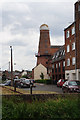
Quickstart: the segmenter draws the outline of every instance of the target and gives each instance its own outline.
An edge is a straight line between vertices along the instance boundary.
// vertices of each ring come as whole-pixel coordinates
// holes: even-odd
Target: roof
[[[49,30],[49,28],[47,24],[43,24],[40,26],[40,30]]]
[[[73,22],[73,23],[68,26],[68,27],[64,29],[64,31],[72,26],[75,22]]]
[[[60,50],[57,50],[54,54],[52,59],[52,63],[57,62],[55,61],[59,61],[65,59],[65,45],[63,45],[63,46],[58,49]]]
[[[65,49],[65,45],[61,46],[54,54],[56,54],[58,51],[63,50]]]

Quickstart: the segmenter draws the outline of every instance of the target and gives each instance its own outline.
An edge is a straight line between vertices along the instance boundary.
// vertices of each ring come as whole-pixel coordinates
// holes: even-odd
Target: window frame
[[[72,50],[75,50],[75,42],[73,42],[72,45]]]
[[[75,57],[72,57],[72,65],[76,65],[75,64],[76,60],[75,62]]]
[[[70,45],[67,45],[67,53],[70,52]]]
[[[73,26],[71,30],[71,34],[74,35],[75,33],[75,26]]]
[[[67,61],[67,66],[70,66],[70,58],[68,58]]]
[[[66,33],[66,38],[69,38],[70,37],[70,33],[69,29]]]

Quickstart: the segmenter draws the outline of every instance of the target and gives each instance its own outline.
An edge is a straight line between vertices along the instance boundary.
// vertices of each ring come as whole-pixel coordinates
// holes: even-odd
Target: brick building
[[[63,46],[59,48],[60,49],[56,51],[53,56],[52,61],[52,75],[53,83],[58,83],[56,82],[60,79],[65,79],[65,46]]]
[[[40,27],[40,36],[39,40],[38,53],[36,53],[37,60],[37,64],[35,68],[33,68],[32,75],[32,76],[35,80],[37,78],[34,78],[35,75],[34,76],[34,71],[39,64],[41,64],[46,68],[47,72],[48,73],[43,73],[48,75],[45,76],[48,76],[47,79],[49,78],[48,70],[49,71],[52,72],[50,71],[51,69],[51,65],[49,61],[50,61],[53,55],[61,46],[51,46],[50,42],[49,29],[48,25],[44,24],[43,23]],[[40,74],[41,73],[37,73],[35,74]],[[40,68],[41,70],[41,65]]]
[[[75,12],[74,14],[75,18],[73,23],[67,27],[64,31],[65,35],[65,45],[61,47],[62,46],[51,46],[50,42],[49,29],[48,25],[44,24],[40,26],[40,38],[39,42],[38,53],[36,55],[37,59],[37,63],[36,67],[40,64],[41,64],[47,69],[47,73],[51,78],[52,76],[53,80],[57,82],[60,78],[64,78],[70,80],[80,80],[80,0],[79,0],[75,3],[74,7],[75,5]],[[33,79],[34,77],[34,70],[32,71],[33,73]]]
[[[65,34],[65,75],[66,79],[73,80],[80,80],[80,1],[77,1],[75,4],[75,21],[69,26],[64,30]]]

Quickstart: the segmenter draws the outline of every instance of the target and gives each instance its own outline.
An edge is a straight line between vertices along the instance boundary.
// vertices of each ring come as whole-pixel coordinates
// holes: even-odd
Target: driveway
[[[63,93],[62,90],[62,88],[58,87],[55,85],[48,85],[36,83],[35,85],[37,86],[34,88],[32,88],[32,90],[37,91],[50,91],[59,93]],[[30,90],[30,88],[22,88],[25,90]]]

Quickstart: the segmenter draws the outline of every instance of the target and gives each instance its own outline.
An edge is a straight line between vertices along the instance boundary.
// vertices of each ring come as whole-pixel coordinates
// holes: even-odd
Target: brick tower
[[[40,27],[40,36],[38,49],[38,53],[36,54],[37,60],[37,65],[41,64],[40,63],[46,67],[47,69],[47,62],[50,57],[51,57],[50,48],[50,42],[49,29],[48,25],[44,24],[43,23]]]

